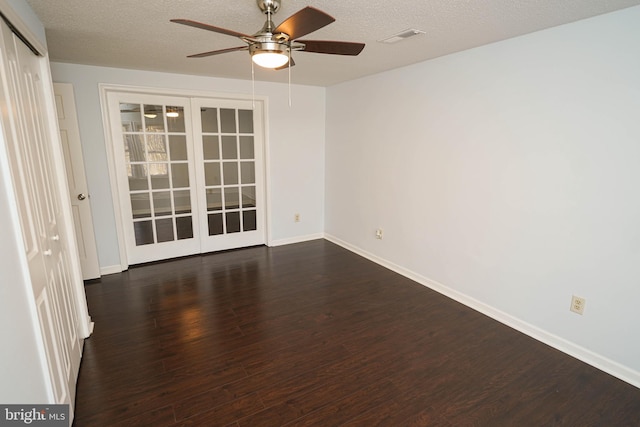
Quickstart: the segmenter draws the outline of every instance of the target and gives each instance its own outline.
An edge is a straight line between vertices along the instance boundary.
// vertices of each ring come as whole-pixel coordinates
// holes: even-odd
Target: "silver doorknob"
[[[84,200],[86,199],[86,195],[82,193],[81,193],[77,195],[77,199],[80,200]]]

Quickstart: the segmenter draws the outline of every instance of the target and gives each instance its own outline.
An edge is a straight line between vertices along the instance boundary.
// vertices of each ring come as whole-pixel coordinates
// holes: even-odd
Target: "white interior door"
[[[73,90],[73,85],[65,83],[54,83],[54,90],[57,114],[63,152],[65,160],[66,172],[75,229],[75,234],[82,271],[84,280],[94,279],[100,277],[100,269],[97,251],[88,189],[84,167],[84,163]]]
[[[109,107],[113,138],[113,146],[122,220],[124,225],[128,262],[133,264],[198,253],[200,247],[197,232],[199,226],[196,199],[194,161],[189,98],[121,93],[112,93],[109,97]]]
[[[0,20],[4,56],[1,67],[5,106],[2,117],[4,128],[11,131],[7,136],[12,179],[17,198],[26,256],[51,380],[54,403],[74,403],[75,385],[80,363],[82,338],[80,337],[76,301],[73,288],[69,250],[65,243],[67,237],[61,235],[64,231],[64,220],[52,157],[53,144],[57,143],[50,132],[46,103],[46,91],[51,90],[50,84],[43,74],[43,61],[36,56],[15,36],[4,22]]]
[[[112,137],[115,173],[128,263],[133,264],[186,255],[260,244],[265,242],[263,159],[263,130],[261,102],[253,109],[251,101],[172,96],[113,91],[107,93],[107,108]]]
[[[255,109],[250,101],[205,99],[200,98],[192,100],[194,115],[195,154],[197,163],[199,204],[202,218],[200,231],[202,252],[209,252],[261,244],[265,243],[263,164],[263,140],[261,119],[262,115],[261,104],[257,103]]]

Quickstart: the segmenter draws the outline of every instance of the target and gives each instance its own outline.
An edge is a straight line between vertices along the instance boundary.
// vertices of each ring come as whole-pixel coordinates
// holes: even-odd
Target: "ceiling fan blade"
[[[281,70],[289,68],[291,65],[291,67],[295,66],[295,62],[292,57],[289,62],[281,67],[275,68],[275,70]]]
[[[284,33],[288,35],[290,40],[294,40],[317,30],[335,21],[335,18],[313,7],[305,7],[288,18],[273,30],[273,34]]]
[[[309,40],[297,40],[297,42],[305,44],[305,48],[301,51],[329,54],[346,55],[356,56],[364,49],[365,45],[364,43],[347,42],[339,41]]]
[[[225,53],[237,51],[247,50],[250,48],[247,46],[239,46],[241,47],[236,47],[223,49],[195,54],[187,56],[189,58],[198,58],[211,56]]]
[[[172,19],[169,21],[180,24],[194,27],[223,34],[241,38],[245,38],[246,37],[251,38],[252,36],[241,33],[235,31],[213,26],[195,21],[184,19]]]

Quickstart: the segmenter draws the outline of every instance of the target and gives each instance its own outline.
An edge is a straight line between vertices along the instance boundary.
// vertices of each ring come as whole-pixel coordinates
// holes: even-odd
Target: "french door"
[[[125,92],[109,92],[107,97],[120,205],[128,263],[133,264],[199,253],[260,244],[265,242],[264,222],[263,153],[262,112],[259,105],[254,109],[250,101],[171,96]]]

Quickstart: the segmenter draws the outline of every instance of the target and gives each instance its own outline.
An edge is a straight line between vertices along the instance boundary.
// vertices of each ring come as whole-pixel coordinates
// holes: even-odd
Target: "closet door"
[[[0,20],[2,32],[2,72],[0,96],[4,105],[2,117],[10,162],[11,176],[16,195],[26,260],[28,264],[31,284],[50,378],[52,402],[74,404],[75,386],[80,363],[82,339],[79,334],[79,322],[77,312],[77,301],[73,289],[71,260],[65,232],[64,219],[53,157],[57,141],[50,132],[50,116],[47,109],[46,93],[52,89],[42,70],[43,62],[13,34],[4,21]]]

